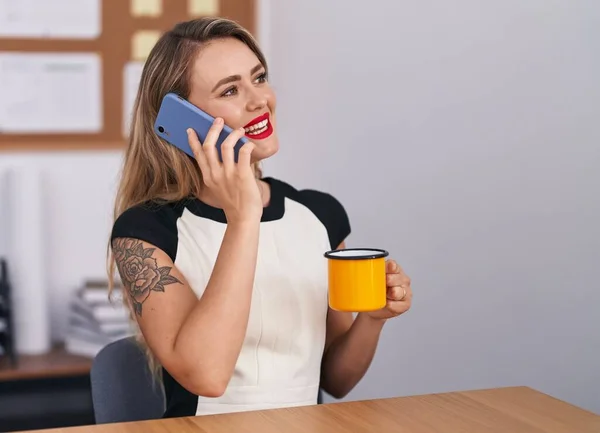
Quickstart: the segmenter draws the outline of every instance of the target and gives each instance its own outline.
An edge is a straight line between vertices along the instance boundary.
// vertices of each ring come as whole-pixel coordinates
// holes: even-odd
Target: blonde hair
[[[153,125],[164,95],[172,91],[186,99],[190,94],[190,77],[194,60],[199,50],[207,43],[216,39],[235,38],[242,42],[252,50],[267,71],[267,62],[254,37],[245,29],[234,21],[215,17],[207,17],[179,23],[161,37],[151,51],[145,63],[133,109],[130,132],[115,203],[113,219],[115,220],[126,210],[134,206],[151,201],[173,202],[190,197],[198,197],[203,185],[201,172],[197,163],[183,152],[160,139],[153,130]],[[107,259],[109,283],[109,298],[113,292],[116,266],[109,240]],[[153,372],[159,374],[160,366],[146,345],[138,328],[137,339],[144,349]],[[128,296],[124,293],[123,300],[130,309],[132,321],[135,315],[128,300]],[[263,177],[260,169],[256,163],[254,167],[257,178]]]

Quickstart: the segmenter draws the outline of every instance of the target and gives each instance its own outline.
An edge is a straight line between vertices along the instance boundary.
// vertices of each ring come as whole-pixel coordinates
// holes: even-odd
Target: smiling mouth
[[[268,112],[261,115],[254,119],[244,127],[245,135],[250,138],[257,140],[267,139],[273,132],[273,127],[270,118],[270,113]]]
[[[244,127],[247,136],[253,136],[258,135],[263,133],[268,129],[269,125],[269,119],[267,118],[249,127]]]

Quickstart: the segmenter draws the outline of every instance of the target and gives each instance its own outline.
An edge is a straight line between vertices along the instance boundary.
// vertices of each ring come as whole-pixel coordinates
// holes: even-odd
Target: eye
[[[264,83],[268,81],[267,73],[265,72],[262,73],[256,77],[256,82],[260,83]]]
[[[237,88],[236,86],[232,86],[226,90],[220,95],[223,97],[228,97],[237,94]]]

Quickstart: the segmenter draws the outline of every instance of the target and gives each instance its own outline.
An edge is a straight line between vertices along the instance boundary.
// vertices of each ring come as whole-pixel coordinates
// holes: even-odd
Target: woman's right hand
[[[218,200],[226,215],[228,223],[236,223],[260,220],[263,210],[263,206],[261,194],[251,163],[251,155],[255,147],[254,143],[248,141],[240,148],[238,162],[234,162],[234,146],[245,134],[244,128],[240,128],[231,132],[221,146],[222,163],[219,159],[216,143],[224,124],[223,118],[216,118],[207,135],[205,142],[201,144],[195,131],[191,128],[187,130],[189,143],[201,170],[204,184],[208,187]]]

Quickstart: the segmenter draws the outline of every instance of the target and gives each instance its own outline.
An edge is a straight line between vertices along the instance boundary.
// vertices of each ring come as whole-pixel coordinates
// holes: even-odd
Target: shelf
[[[89,374],[91,367],[92,359],[67,353],[61,344],[53,348],[49,353],[41,355],[22,355],[18,357],[18,364],[16,368],[11,368],[9,358],[5,356],[0,358],[0,382],[23,380],[52,378],[63,377],[84,376]]]

